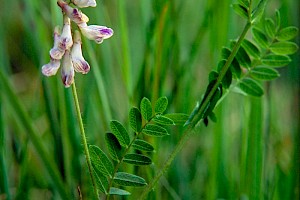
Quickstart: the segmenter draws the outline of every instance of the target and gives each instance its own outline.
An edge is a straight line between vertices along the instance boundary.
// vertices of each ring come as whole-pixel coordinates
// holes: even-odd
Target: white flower
[[[51,59],[50,63],[46,64],[42,66],[42,73],[46,76],[51,76],[56,74],[60,66],[60,60],[58,60],[51,58]]]
[[[89,73],[90,67],[87,61],[83,58],[81,46],[81,39],[80,32],[76,30],[75,33],[74,39],[74,43],[71,51],[71,55],[74,68],[76,72],[80,72],[83,74]]]
[[[69,50],[66,50],[62,61],[61,75],[62,81],[66,88],[71,86],[70,85],[74,82],[74,68],[72,63],[70,54]]]
[[[85,23],[78,24],[78,25],[83,35],[89,39],[94,41],[99,44],[103,42],[104,39],[106,39],[110,38],[113,34],[113,30],[110,28],[103,26],[93,25],[89,25],[89,27],[86,23]]]
[[[86,7],[90,7],[88,6],[92,7],[96,7],[96,1],[94,0],[72,0],[73,3],[77,6],[81,8]]]
[[[70,48],[73,44],[72,36],[71,31],[70,19],[65,15],[64,16],[64,24],[61,36],[60,35],[59,45],[58,47],[63,50],[66,50]]]
[[[60,1],[57,2],[57,3],[61,8],[64,13],[73,21],[78,24],[78,23],[82,23],[90,21],[89,20],[89,19],[86,15],[76,8],[73,8],[70,6],[65,2],[60,0]]]
[[[60,39],[60,27],[58,26],[56,26],[54,30],[54,45],[52,49],[50,50],[50,54],[51,58],[58,60],[60,60],[64,54],[65,50],[64,50],[60,48],[59,49]]]

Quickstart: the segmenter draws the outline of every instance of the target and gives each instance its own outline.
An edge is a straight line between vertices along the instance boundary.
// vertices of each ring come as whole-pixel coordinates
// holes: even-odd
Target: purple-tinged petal
[[[73,8],[66,3],[67,2],[62,1],[58,1],[57,3],[61,8],[64,13],[73,21],[78,24],[78,23],[82,23],[90,21],[89,20],[89,19],[86,15],[76,8]]]
[[[60,27],[58,26],[56,26],[54,30],[54,45],[52,49],[51,49],[49,53],[50,53],[50,57],[54,59],[59,60],[61,59],[64,53],[64,50],[59,48],[60,40]]]
[[[73,65],[71,59],[69,50],[66,50],[66,51],[62,60],[61,76],[62,80],[62,81],[66,88],[71,86],[70,85],[74,82],[74,70]]]
[[[86,62],[84,58],[83,58],[81,46],[81,39],[80,32],[76,30],[74,36],[74,44],[71,51],[71,55],[74,68],[76,72],[79,72],[83,74],[87,74],[90,70],[90,66],[89,66],[88,62]]]
[[[58,48],[60,48],[62,50],[66,50],[70,48],[73,44],[72,36],[71,31],[70,19],[65,15],[64,16],[64,24],[61,36],[60,37]]]
[[[93,25],[89,25],[89,26],[85,23],[80,23],[78,25],[81,31],[84,36],[91,40],[94,40],[97,44],[102,43],[104,39],[106,39],[110,38],[113,34],[113,30],[110,28],[103,26]]]
[[[81,8],[88,7],[96,7],[96,5],[97,5],[95,0],[72,0],[73,3],[77,6]]]
[[[50,63],[46,64],[42,66],[42,73],[46,76],[51,76],[56,74],[60,66],[60,62],[59,60],[51,59]]]

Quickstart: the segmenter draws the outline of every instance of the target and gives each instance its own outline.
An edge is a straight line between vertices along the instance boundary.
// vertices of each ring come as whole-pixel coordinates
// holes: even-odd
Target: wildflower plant
[[[99,44],[103,42],[104,39],[110,38],[113,34],[113,29],[104,26],[92,25],[87,25],[89,18],[76,7],[82,8],[91,6],[92,7],[96,6],[96,0],[75,0],[70,2],[75,6],[74,8],[64,1],[60,0],[57,3],[60,8],[61,8],[63,16],[63,27],[61,33],[59,26],[55,27],[54,32],[54,44],[53,48],[49,51],[50,57],[50,63],[46,64],[42,67],[42,73],[46,76],[51,76],[56,74],[62,64],[61,73],[62,81],[65,87],[70,87],[74,81],[75,71],[83,74],[87,74],[90,70],[90,66],[87,61],[83,58],[82,54],[81,41],[81,35],[79,29],[83,35],[89,39],[94,41]],[[74,22],[77,26],[79,30],[75,30],[72,36],[71,22]]]
[[[94,41],[99,44],[113,35],[113,30],[105,26],[93,25],[88,25],[89,19],[80,9],[83,8],[96,6],[96,0],[73,0],[68,1],[58,0],[57,4],[62,11],[63,19],[63,27],[55,26],[53,36],[53,46],[49,52],[50,62],[42,66],[42,73],[46,76],[55,76],[60,68],[63,85],[67,88],[72,86],[72,89],[83,147],[95,199],[102,197],[109,200],[112,195],[130,195],[130,187],[141,187],[140,199],[145,199],[153,189],[159,180],[166,172],[179,152],[183,148],[190,137],[202,122],[208,127],[210,121],[217,122],[217,117],[214,110],[231,91],[248,96],[260,97],[264,94],[263,83],[280,77],[277,68],[288,65],[291,61],[290,55],[294,54],[298,49],[298,45],[291,41],[298,33],[298,29],[292,26],[282,27],[280,12],[276,11],[275,20],[270,18],[262,18],[267,1],[261,0],[256,4],[251,0],[240,0],[232,6],[235,12],[245,20],[245,26],[238,39],[231,41],[229,47],[223,47],[220,51],[220,60],[214,70],[209,73],[206,91],[190,115],[179,113],[167,113],[169,103],[167,97],[163,96],[151,102],[148,98],[144,97],[140,102],[139,106],[131,108],[128,115],[128,125],[117,120],[111,120],[109,124],[110,131],[104,135],[107,152],[101,147],[92,144],[88,144],[81,114],[75,83],[75,72],[85,74],[91,70],[91,66],[82,54],[82,36]],[[3,87],[9,98],[21,112],[20,117],[24,122],[35,147],[55,183],[62,199],[70,199],[58,172],[54,170],[53,163],[45,156],[46,152],[40,144],[34,128],[28,120],[27,114],[17,101],[6,78],[0,69],[0,77],[3,83]],[[126,171],[128,165],[133,165],[135,169],[142,167],[149,168],[155,166],[152,157],[155,151],[152,138],[162,138],[167,140],[170,133],[171,127],[176,125],[182,126],[184,131],[175,147],[166,160],[154,175],[143,177],[136,170]],[[248,187],[250,198],[260,193],[258,185],[254,184]],[[259,174],[259,171],[251,171],[249,177]],[[248,161],[246,168],[251,169],[252,162]],[[249,137],[259,137],[257,134]],[[253,170],[259,170],[258,166]]]

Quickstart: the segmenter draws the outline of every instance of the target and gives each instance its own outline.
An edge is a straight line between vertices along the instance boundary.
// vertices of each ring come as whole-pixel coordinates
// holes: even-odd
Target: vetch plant
[[[83,125],[74,79],[75,73],[74,71],[86,74],[90,71],[90,66],[87,61],[83,58],[81,46],[81,35],[79,31],[75,30],[73,39],[71,27],[71,21],[73,21],[79,28],[84,36],[91,40],[93,40],[98,44],[102,43],[104,39],[110,38],[113,34],[113,30],[104,26],[92,25],[88,26],[87,23],[90,19],[77,8],[74,8],[64,1],[58,0],[57,3],[63,13],[63,28],[60,34],[60,27],[55,27],[54,34],[54,45],[50,52],[50,62],[42,67],[42,73],[46,76],[51,76],[56,74],[60,66],[60,60],[62,59],[61,75],[63,84],[67,88],[72,86],[73,95],[79,123],[84,151],[89,172],[94,190],[94,194],[98,199],[98,194],[96,182],[93,172],[87,141]],[[76,0],[71,2],[80,8],[85,7],[95,7],[97,3],[93,0],[86,0],[78,1]]]
[[[105,138],[106,143],[110,156],[114,162],[112,163],[101,148],[91,144],[89,147],[91,154],[92,163],[99,190],[106,195],[106,199],[109,199],[109,195],[131,195],[128,191],[119,188],[113,187],[114,185],[121,186],[141,187],[147,185],[145,179],[139,176],[125,172],[119,171],[120,166],[125,163],[137,166],[144,166],[151,165],[152,161],[148,154],[154,151],[154,147],[145,140],[142,139],[144,134],[153,137],[161,137],[169,135],[169,134],[165,126],[176,125],[181,125],[186,121],[188,116],[180,113],[164,114],[165,110],[167,109],[168,101],[166,97],[162,97],[157,100],[153,109],[150,100],[144,97],[140,104],[140,108],[134,107],[130,108],[129,117],[130,126],[134,134],[131,136],[123,125],[119,121],[113,120],[110,122],[110,126],[112,133],[106,133]],[[130,152],[135,149],[135,153]]]
[[[128,119],[122,123],[116,120],[110,121],[109,126],[110,131],[104,134],[105,142],[105,147],[88,144],[81,114],[74,78],[76,72],[86,74],[93,68],[83,56],[82,51],[82,36],[94,41],[99,44],[113,35],[113,30],[105,26],[88,25],[89,19],[79,8],[96,7],[96,0],[74,0],[66,1],[58,0],[57,3],[63,14],[63,27],[58,26],[54,27],[54,43],[49,52],[50,62],[42,66],[42,73],[46,76],[55,76],[60,68],[62,81],[66,88],[71,87],[76,109],[83,148],[89,173],[87,187],[82,187],[86,182],[79,182],[79,195],[82,199],[80,189],[94,190],[94,200],[103,197],[111,200],[113,195],[129,195],[133,192],[135,187],[139,187],[140,199],[147,198],[160,179],[168,170],[175,158],[198,126],[203,122],[207,127],[211,121],[216,122],[218,117],[215,113],[215,109],[230,92],[235,92],[248,96],[261,97],[264,93],[264,82],[276,79],[279,75],[278,67],[283,67],[291,62],[290,56],[298,50],[298,46],[292,41],[298,34],[298,29],[292,26],[284,27],[281,22],[282,18],[277,10],[275,19],[268,18],[262,19],[267,0],[260,0],[257,5],[251,0],[238,0],[238,3],[231,5],[237,14],[245,20],[245,26],[238,39],[232,40],[228,46],[220,49],[220,60],[214,70],[209,73],[207,86],[202,98],[190,115],[178,113],[166,113],[169,100],[165,97],[153,99],[151,104],[150,99],[143,97],[138,107],[132,107],[129,112]],[[18,112],[18,116],[25,125],[29,137],[56,188],[53,193],[59,193],[62,199],[72,198],[66,190],[65,183],[54,162],[47,156],[47,152],[41,144],[36,130],[31,122],[28,114],[17,99],[4,73],[0,70],[1,87]],[[179,140],[167,159],[157,171],[150,174],[155,160],[155,151],[158,152],[160,148],[154,149],[153,138],[161,138],[167,141],[174,125],[183,126],[184,131],[182,135],[178,135]],[[247,164],[245,171],[250,169],[249,177],[259,177],[249,183],[249,187],[244,192],[251,199],[259,199],[261,193],[260,188],[261,181],[260,177],[262,160],[259,155],[256,161],[257,167],[252,169],[250,160]],[[254,130],[249,137],[259,138]],[[162,9],[162,17],[165,17],[167,6]],[[164,25],[163,20],[159,23],[157,30]],[[75,191],[71,185],[68,189]],[[83,191],[84,196],[89,192]],[[144,169],[146,173],[139,172]],[[251,117],[255,117],[254,113]]]

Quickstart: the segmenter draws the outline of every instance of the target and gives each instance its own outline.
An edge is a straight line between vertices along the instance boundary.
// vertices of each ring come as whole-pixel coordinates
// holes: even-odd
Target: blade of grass
[[[42,140],[37,136],[40,134],[38,134],[36,129],[32,123],[28,114],[25,110],[17,96],[14,94],[13,89],[8,80],[7,75],[5,75],[1,68],[0,73],[0,79],[2,83],[2,87],[3,91],[6,95],[6,97],[8,101],[12,106],[15,110],[15,117],[18,118],[27,131],[27,133],[33,144],[42,161],[50,176],[49,176],[53,182],[54,189],[55,188],[56,188],[63,199],[69,199],[69,196],[65,189],[62,179],[58,170],[54,163],[55,163],[54,159],[46,152],[45,148],[41,142]]]
[[[11,198],[11,195],[9,190],[9,186],[7,169],[6,162],[7,164],[6,153],[6,138],[4,132],[5,134],[5,124],[4,119],[5,115],[4,114],[5,112],[3,103],[4,95],[5,93],[1,92],[0,95],[0,170],[0,186],[1,190],[0,193],[4,193],[6,196],[4,197],[8,200],[12,199]],[[6,66],[8,59],[8,54],[7,54],[4,42],[5,41],[4,26],[0,31],[0,65]],[[4,91],[1,85],[0,86],[0,91]]]
[[[263,98],[251,98],[250,102],[251,106],[250,114],[247,128],[249,132],[248,138],[247,163],[246,169],[247,171],[247,188],[250,199],[262,199],[262,188],[263,156],[263,136],[264,138],[263,131],[263,122],[264,122],[262,110],[263,110]]]

